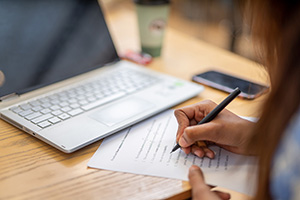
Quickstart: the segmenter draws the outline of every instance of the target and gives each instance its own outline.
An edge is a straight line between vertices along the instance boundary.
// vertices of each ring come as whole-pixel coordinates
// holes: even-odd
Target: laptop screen
[[[0,97],[13,93],[21,94],[40,87],[98,68],[106,64],[119,60],[118,56],[106,25],[105,20],[97,0],[8,0],[2,0],[0,4]]]

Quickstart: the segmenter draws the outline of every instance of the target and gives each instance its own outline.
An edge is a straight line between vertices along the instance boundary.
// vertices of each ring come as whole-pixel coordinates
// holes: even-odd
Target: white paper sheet
[[[192,164],[200,166],[204,173],[205,179],[208,184],[220,186],[249,195],[253,195],[255,191],[256,171],[256,158],[254,157],[237,155],[216,146],[212,147],[216,154],[215,159],[201,158],[197,157],[191,154],[187,155],[182,151],[178,150],[170,155],[170,153],[175,144],[176,134],[178,125],[172,109],[162,113],[105,139],[99,148],[88,163],[89,167],[109,170],[161,177],[184,180],[188,180],[188,169]]]

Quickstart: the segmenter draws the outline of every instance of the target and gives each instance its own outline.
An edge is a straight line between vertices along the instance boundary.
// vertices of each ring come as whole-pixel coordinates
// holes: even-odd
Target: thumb
[[[210,190],[211,188],[207,185],[205,184],[203,174],[201,170],[198,166],[193,165],[193,166],[190,167],[189,172],[189,181],[192,188],[192,194],[195,199],[206,199],[206,197],[209,197],[211,192]]]
[[[199,184],[205,184],[204,179],[204,178],[203,174],[201,170],[198,166],[192,165],[189,170],[189,180],[192,187],[195,188],[192,186],[195,186]]]
[[[198,166],[193,165],[193,166],[190,167],[189,172],[189,181],[192,188],[192,195],[193,199],[198,200],[206,199],[215,200],[221,200],[219,199],[225,200],[229,200],[231,197],[229,193],[225,193],[220,191],[211,191],[211,186],[209,186],[205,183],[203,174],[201,170]]]

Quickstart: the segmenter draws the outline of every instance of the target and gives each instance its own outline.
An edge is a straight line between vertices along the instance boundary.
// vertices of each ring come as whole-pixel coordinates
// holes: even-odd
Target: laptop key
[[[50,103],[54,105],[56,105],[60,103],[61,102],[57,99],[53,100],[51,100]]]
[[[74,109],[79,107],[81,106],[77,103],[74,103],[69,106]]]
[[[26,110],[19,113],[18,114],[23,117],[32,113],[34,112],[30,109],[31,110]]]
[[[85,100],[82,100],[80,101],[79,102],[80,105],[85,105],[89,103],[89,102]]]
[[[20,107],[14,107],[9,109],[13,111],[13,112],[17,114],[23,111]]]
[[[49,113],[45,115],[43,115],[32,120],[30,121],[36,124],[40,122],[44,121],[53,117],[55,117],[51,114]]]
[[[55,106],[51,106],[50,109],[55,111],[56,110],[60,109],[61,108],[57,105],[53,105]]]
[[[69,115],[74,116],[79,114],[83,112],[83,110],[79,108],[76,109],[69,112],[68,113]]]
[[[31,120],[42,115],[40,112],[35,112],[31,114],[26,116],[25,119],[30,120]]]
[[[59,98],[57,94],[52,94],[54,95],[49,96],[49,98],[51,101],[55,100],[59,100],[57,99]]]
[[[65,102],[60,103],[59,106],[64,107],[70,105],[68,103],[64,101]]]
[[[40,112],[44,114],[50,113],[52,111],[48,108],[46,108],[40,111]]]
[[[42,103],[48,103],[50,100],[46,97],[45,97],[38,100]]]
[[[87,98],[88,101],[92,102],[96,100],[96,98],[92,96],[92,97]]]
[[[70,93],[67,95],[71,98],[74,98],[78,95],[75,93]]]
[[[66,114],[68,113],[64,113],[58,116],[58,117],[63,120],[70,118],[70,115]]]
[[[55,124],[61,121],[62,120],[57,117],[54,117],[48,120],[48,121],[52,123],[53,124]]]
[[[42,103],[36,100],[34,101],[32,101],[28,103],[34,107],[38,106]]]
[[[63,96],[58,99],[61,101],[67,101],[68,99],[68,97],[67,96]]]
[[[135,92],[137,89],[133,87],[125,89],[126,92],[129,93]]]
[[[67,112],[71,110],[73,110],[68,106],[64,107],[61,109],[61,110],[65,112]]]
[[[41,110],[44,109],[40,106],[36,106],[31,109],[36,112]]]
[[[87,98],[83,95],[80,95],[76,97],[76,99],[81,100],[85,100]]]
[[[94,95],[94,93],[93,92],[89,92],[84,95],[88,98],[89,97],[95,96]]]
[[[53,115],[57,116],[63,113],[61,110],[56,110],[52,112]]]
[[[67,101],[70,103],[76,103],[77,101],[77,99],[73,98],[72,98]]]
[[[51,107],[52,105],[50,103],[46,102],[47,103],[43,103],[41,106],[45,108]]]
[[[47,121],[44,121],[38,124],[38,126],[42,127],[40,128],[45,128],[53,124],[51,124],[51,123]]]
[[[21,105],[20,104],[20,108],[24,110],[27,110],[31,108],[32,106],[30,104],[26,103]]]

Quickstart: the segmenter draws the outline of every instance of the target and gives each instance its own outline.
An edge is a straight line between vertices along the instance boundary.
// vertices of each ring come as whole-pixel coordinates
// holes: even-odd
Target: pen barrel
[[[233,92],[218,105],[206,116],[197,124],[199,125],[212,121],[228,104],[235,98],[239,95],[241,91],[240,92],[239,88],[236,88]]]

